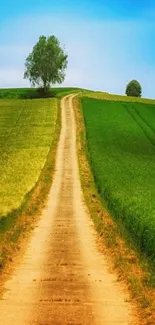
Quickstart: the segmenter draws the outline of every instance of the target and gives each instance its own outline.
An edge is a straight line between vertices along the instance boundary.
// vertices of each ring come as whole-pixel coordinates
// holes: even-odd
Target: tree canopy
[[[141,97],[142,93],[142,88],[140,84],[137,80],[133,80],[129,82],[126,88],[126,95],[128,96]]]
[[[34,47],[32,51],[27,58],[25,64],[25,69],[24,78],[29,80],[33,86],[38,86],[44,89],[45,92],[50,88],[51,84],[60,83],[64,82],[65,76],[65,70],[67,66],[68,60],[68,56],[60,45],[59,40],[53,35],[48,37],[40,36],[39,40]]]

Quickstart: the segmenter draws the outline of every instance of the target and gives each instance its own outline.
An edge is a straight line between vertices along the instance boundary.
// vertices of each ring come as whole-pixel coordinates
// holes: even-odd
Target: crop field
[[[100,100],[84,97],[81,100],[85,123],[89,158],[97,186],[101,196],[106,202],[115,217],[124,225],[139,248],[151,258],[155,259],[155,123],[155,105],[138,103]]]
[[[44,165],[50,148],[52,144],[52,139],[55,129],[57,118],[57,99],[47,99],[41,100],[35,99],[37,100],[0,100],[0,218],[1,218],[12,212],[20,207],[26,194],[33,188],[37,181]]]
[[[87,97],[97,99],[115,101],[131,102],[135,102],[142,103],[151,104],[155,105],[155,99],[151,99],[143,98],[134,97],[119,95],[110,94],[105,92],[101,92],[93,91],[95,92],[89,91],[85,91],[85,92],[84,96]],[[83,96],[83,94],[80,95]]]

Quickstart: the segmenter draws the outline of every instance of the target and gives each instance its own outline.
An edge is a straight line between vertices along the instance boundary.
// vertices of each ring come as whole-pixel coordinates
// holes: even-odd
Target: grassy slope
[[[85,91],[85,96],[90,97],[88,98],[93,98],[105,100],[110,101],[115,101],[132,102],[142,103],[151,104],[155,104],[155,99],[140,98],[134,97],[129,96],[129,97],[121,95],[117,95],[101,92],[93,91],[95,92],[89,91]]]
[[[101,242],[100,248],[106,255],[109,266],[117,272],[118,276],[118,281],[123,281],[127,286],[131,295],[131,299],[135,302],[138,308],[137,312],[140,320],[139,323],[142,325],[155,325],[155,286],[154,265],[149,260],[145,258],[144,254],[139,254],[133,243],[122,225],[122,220],[119,221],[113,218],[107,208],[103,199],[98,191],[92,170],[88,153],[86,128],[85,127],[83,112],[82,106],[77,98],[74,98],[74,104],[77,127],[77,144],[80,172],[81,182],[86,203],[89,209],[90,214],[94,222],[94,224],[100,236]]]
[[[155,106],[149,105],[113,102],[84,98],[82,102],[87,133],[88,145],[90,160],[98,187],[101,195],[108,203],[108,205],[117,218],[121,219],[140,248],[150,256],[155,257],[155,203],[154,199],[155,195],[155,189],[154,185],[155,173],[154,167],[155,163],[155,148],[153,144],[154,138],[154,128],[153,121],[155,118]]]
[[[53,128],[52,138],[49,139],[51,144],[45,162],[43,169],[39,172],[37,181],[34,185],[30,192],[25,195],[24,199],[20,208],[13,212],[8,214],[7,217],[0,219],[0,224],[0,289],[2,284],[5,279],[5,274],[10,271],[14,266],[13,262],[18,255],[19,249],[24,254],[24,242],[28,243],[27,242],[32,230],[35,226],[39,216],[41,215],[43,207],[45,206],[47,198],[51,185],[55,168],[55,162],[58,142],[60,134],[61,126],[61,115],[60,102],[55,99],[45,100],[45,102],[53,103],[57,101],[57,106],[53,106],[48,107],[48,110],[44,111],[44,116],[43,121],[49,117],[50,111],[52,117],[55,110],[55,128],[53,123]],[[29,114],[29,121],[35,119],[36,113],[35,109],[36,107],[34,104],[31,117]],[[25,132],[25,136],[22,137],[23,144],[27,134]],[[38,105],[40,100],[31,101],[32,104],[38,101]],[[6,102],[10,103],[16,102],[14,100]],[[37,107],[41,109],[41,104]],[[16,104],[18,105],[19,99]],[[3,292],[0,290],[0,294]],[[45,126],[48,128],[48,125]],[[26,101],[27,103],[30,101]],[[51,127],[50,130],[51,133]],[[32,158],[31,161],[32,164]]]
[[[9,218],[15,215],[20,206],[24,204],[24,199],[26,194],[29,193],[36,183],[46,160],[49,150],[52,144],[56,123],[60,124],[60,121],[57,121],[57,102],[60,109],[60,104],[59,99],[68,94],[74,92],[79,92],[80,88],[52,88],[52,95],[58,99],[44,99],[22,100],[18,98],[29,96],[31,94],[36,93],[36,89],[24,88],[20,88],[18,89],[0,89],[0,170],[1,174],[0,189],[0,219],[9,214]],[[4,230],[3,224],[1,220],[0,225],[0,230]]]
[[[38,94],[36,89],[34,88],[9,88],[7,89],[0,89],[0,99],[14,99],[37,98],[39,94]],[[83,90],[79,88],[63,87],[61,88],[51,88],[51,96],[53,97],[60,98],[70,93],[75,93],[80,91]]]
[[[17,100],[1,100],[0,103],[0,172],[1,176],[0,183],[0,217],[4,216],[20,207],[26,194],[33,188],[37,181],[44,165],[50,148],[52,144],[52,140],[55,129],[57,117],[57,103],[56,99],[46,99],[44,100],[35,100],[31,101]]]

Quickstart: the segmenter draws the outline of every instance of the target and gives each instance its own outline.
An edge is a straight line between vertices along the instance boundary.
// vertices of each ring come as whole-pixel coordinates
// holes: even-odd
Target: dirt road
[[[3,298],[0,302],[0,324],[9,325],[126,325],[134,324],[132,305],[127,300],[127,296],[114,274],[109,273],[106,260],[102,254],[98,252],[96,241],[97,236],[84,204],[79,178],[78,165],[76,153],[76,129],[72,104],[72,96],[62,100],[62,128],[57,157],[56,170],[46,209],[44,209],[42,217],[34,231],[24,256],[18,268],[16,268],[13,275],[6,283],[6,289]]]

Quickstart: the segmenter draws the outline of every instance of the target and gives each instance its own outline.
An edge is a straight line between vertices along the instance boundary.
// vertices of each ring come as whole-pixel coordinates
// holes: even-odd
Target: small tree
[[[129,82],[126,88],[126,95],[128,96],[141,97],[142,93],[142,88],[140,84],[137,80],[133,80]]]
[[[44,93],[46,93],[50,87],[51,84],[60,83],[64,81],[65,77],[65,70],[67,66],[68,61],[67,60],[68,56],[60,46],[60,43],[56,37],[53,35],[49,37],[40,36],[39,40],[34,47],[32,51],[27,58],[25,64],[25,69],[24,78],[29,80],[33,86],[37,85],[43,89]]]

